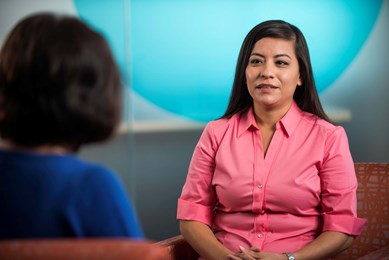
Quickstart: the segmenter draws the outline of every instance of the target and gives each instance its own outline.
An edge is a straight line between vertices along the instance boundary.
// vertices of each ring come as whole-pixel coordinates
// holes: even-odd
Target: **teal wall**
[[[238,54],[243,39],[250,29],[260,22],[270,19],[282,19],[298,26],[306,36],[310,50],[317,86],[320,93],[332,87],[334,83],[352,63],[363,47],[375,25],[382,6],[382,1],[350,1],[328,0],[322,1],[254,0],[236,1],[214,0],[210,1],[200,0],[179,1],[175,0],[127,0],[115,1],[103,0],[98,2],[86,0],[74,0],[75,8],[80,17],[105,33],[112,45],[121,68],[124,73],[126,84],[136,95],[160,109],[187,119],[204,122],[217,118],[223,114],[228,101]],[[134,118],[142,120],[142,115],[147,114],[147,107],[142,107],[141,115],[138,106],[134,106]]]

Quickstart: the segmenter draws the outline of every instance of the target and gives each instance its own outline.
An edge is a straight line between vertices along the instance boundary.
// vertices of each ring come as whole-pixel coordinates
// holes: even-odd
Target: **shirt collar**
[[[277,124],[277,129],[281,127],[288,136],[289,138],[293,132],[296,128],[302,116],[302,111],[293,100],[291,107],[285,115]],[[253,109],[252,107],[241,113],[238,131],[238,137],[242,135],[246,131],[250,128],[254,128],[258,130],[259,129],[256,123]]]
[[[280,125],[289,137],[291,136],[293,132],[296,128],[300,121],[302,117],[302,111],[295,102],[296,101],[293,101],[290,108],[283,118],[277,123],[277,129]]]
[[[238,136],[239,137],[247,130],[250,128],[254,128],[258,130],[260,130],[259,129],[256,123],[254,114],[252,106],[245,111],[241,113],[239,121]]]

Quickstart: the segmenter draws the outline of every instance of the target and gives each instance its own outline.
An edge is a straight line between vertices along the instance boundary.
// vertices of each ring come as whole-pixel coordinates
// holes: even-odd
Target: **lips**
[[[258,89],[274,89],[279,88],[275,86],[270,84],[261,84],[255,87]]]

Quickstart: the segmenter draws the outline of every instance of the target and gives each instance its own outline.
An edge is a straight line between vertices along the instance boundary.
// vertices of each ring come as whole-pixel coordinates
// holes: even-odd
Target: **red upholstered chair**
[[[358,205],[358,216],[367,219],[367,223],[362,233],[347,250],[338,255],[335,259],[338,260],[361,259],[389,259],[389,163],[355,163],[355,168],[359,186],[357,191]],[[387,258],[375,258],[380,254],[386,253]]]
[[[39,260],[54,259],[63,260],[67,259],[88,260],[102,260],[106,259],[113,260],[135,259],[150,260],[170,260],[171,258],[167,249],[152,242],[148,241],[138,241],[127,239],[122,239],[103,238],[99,239],[54,239],[0,240],[0,259],[5,260],[12,260],[17,259],[24,260]]]
[[[358,207],[358,217],[367,218],[368,222],[364,229],[363,233],[355,240],[350,248],[335,257],[336,260],[349,260],[358,259],[362,260],[373,259],[389,259],[389,163],[354,163],[359,186],[357,191]],[[180,235],[158,242],[167,248],[174,259],[197,259],[198,255],[190,245]],[[383,255],[387,258],[382,258]]]

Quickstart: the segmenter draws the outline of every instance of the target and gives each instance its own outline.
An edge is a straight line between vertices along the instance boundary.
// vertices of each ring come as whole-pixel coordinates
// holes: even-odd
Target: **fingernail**
[[[242,246],[239,246],[239,248],[242,252],[243,251],[246,249]]]

